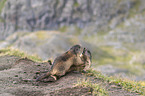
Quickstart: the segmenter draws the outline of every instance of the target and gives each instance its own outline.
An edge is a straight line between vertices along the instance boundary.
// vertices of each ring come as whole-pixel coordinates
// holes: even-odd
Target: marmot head
[[[79,45],[75,45],[70,48],[70,49],[73,53],[77,55],[79,52],[80,54],[81,48],[81,46]]]
[[[82,55],[86,56],[90,58],[90,62],[92,60],[92,56],[90,51],[86,48],[84,48],[83,51]]]

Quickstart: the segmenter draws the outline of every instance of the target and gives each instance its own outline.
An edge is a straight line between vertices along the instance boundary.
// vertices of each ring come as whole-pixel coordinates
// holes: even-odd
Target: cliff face
[[[15,32],[16,31],[21,30],[30,31],[52,29],[57,29],[60,27],[70,25],[75,25],[79,27],[80,28],[84,28],[90,24],[90,23],[93,24],[96,29],[99,30],[103,29],[108,30],[108,28],[114,28],[128,17],[132,8],[137,7],[138,10],[141,11],[144,9],[144,5],[140,6],[137,5],[145,3],[144,0],[3,0],[1,1],[6,1],[4,6],[1,12],[0,19],[1,19],[0,26],[1,31],[0,34],[0,40],[4,39],[9,35]],[[108,25],[112,19],[113,20],[116,21],[110,26]]]

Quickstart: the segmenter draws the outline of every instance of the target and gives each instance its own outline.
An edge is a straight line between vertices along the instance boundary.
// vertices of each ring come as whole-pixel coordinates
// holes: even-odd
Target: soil
[[[75,86],[75,85],[78,81],[79,80],[87,79],[91,80],[92,83],[96,83],[107,90],[109,94],[109,96],[135,96],[139,94],[135,93],[131,93],[123,89],[121,88],[123,87],[114,84],[110,84],[92,76],[86,76],[85,74],[73,72],[69,73],[62,77],[58,80],[54,82],[35,82],[35,79],[37,76],[36,72],[41,71],[49,71],[51,66],[47,62],[41,63],[34,62],[26,58],[21,58],[13,56],[1,56],[0,59],[0,96],[92,96],[93,89],[88,87]]]

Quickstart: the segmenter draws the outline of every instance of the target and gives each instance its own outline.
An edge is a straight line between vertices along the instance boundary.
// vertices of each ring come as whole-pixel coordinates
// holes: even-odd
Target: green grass
[[[49,38],[49,34],[48,36],[47,31],[37,31],[36,33],[36,37],[37,36],[39,40],[43,40]]]
[[[67,26],[63,26],[58,29],[60,32],[66,32],[68,28]]]
[[[79,7],[80,6],[78,2],[76,1],[75,1],[73,6],[75,7]]]
[[[0,3],[0,15],[1,13],[1,12],[3,8],[4,7],[7,0],[1,0]]]
[[[73,31],[75,36],[77,36],[81,34],[82,30],[82,29],[77,26],[63,26],[59,28],[58,31],[63,32],[70,32],[71,29]]]
[[[115,48],[108,46],[100,46],[95,49],[93,49],[92,56],[93,54],[93,58],[92,60],[94,64],[91,66],[95,67],[109,65],[111,65],[115,67],[120,69],[127,70],[126,73],[128,75],[133,76],[131,75],[135,76],[134,75],[140,76],[143,75],[143,71],[145,67],[144,68],[144,64],[142,64],[143,60],[144,59],[139,58],[141,57],[143,52],[142,51],[132,50],[131,50],[115,49]],[[133,58],[135,57],[136,59]]]
[[[140,0],[133,0],[134,5],[130,10],[129,17],[128,15],[129,18],[132,17],[138,13],[139,8],[141,4]]]
[[[88,80],[83,80],[85,79],[81,80],[78,80],[78,82],[75,86],[89,87],[93,89],[93,96],[108,96],[108,95],[107,91],[103,88],[102,89],[99,85],[95,83],[92,83]]]
[[[125,89],[131,92],[135,92],[141,94],[141,95],[145,95],[145,82],[143,81],[138,82],[129,80],[127,79],[118,78],[114,77],[108,77],[101,74],[101,73],[91,69],[92,70],[88,70],[86,74],[90,76],[96,76],[94,77],[99,78],[109,83],[115,83],[117,85],[121,86]],[[9,55],[11,55],[23,58],[27,57],[27,58],[32,60],[36,62],[43,62],[41,58],[40,58],[36,55],[29,55],[17,49],[7,48],[3,49],[1,49],[0,52],[0,56]],[[93,94],[96,94],[96,92],[100,92],[98,93],[102,95],[107,95],[107,92],[96,84],[93,84],[87,81],[82,81],[80,82],[79,80],[78,85],[91,87],[92,88],[95,90]]]
[[[138,94],[145,95],[145,82],[141,81],[139,82],[133,81],[126,79],[119,78],[113,77],[108,77],[101,74],[101,73],[91,69],[92,70],[88,70],[88,72],[86,74],[90,76],[95,76],[95,77],[103,80],[108,82],[109,83],[115,83],[116,85],[123,86],[121,87],[131,92],[140,93]]]
[[[42,59],[36,55],[29,55],[24,52],[17,49],[7,48],[3,49],[1,49],[0,52],[0,56],[9,55],[11,55],[23,58],[27,57],[27,58],[32,60],[33,61],[38,62],[42,62]]]
[[[3,7],[4,7],[7,0],[1,0],[0,3],[0,14],[1,14]],[[0,16],[0,22],[4,22],[4,21]]]

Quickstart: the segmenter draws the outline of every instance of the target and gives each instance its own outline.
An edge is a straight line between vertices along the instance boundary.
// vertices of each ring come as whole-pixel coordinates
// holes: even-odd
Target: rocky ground
[[[54,58],[60,54],[64,52],[69,48],[75,44],[80,44],[85,47],[89,49],[92,53],[93,58],[93,62],[92,67],[96,70],[100,71],[105,74],[113,76],[121,76],[132,80],[143,81],[145,80],[145,60],[142,58],[145,58],[145,34],[144,30],[145,22],[145,5],[144,7],[145,0],[108,0],[74,0],[76,1],[60,0],[23,0],[20,1],[16,0],[0,0],[0,49],[10,47],[18,49],[26,52],[29,54],[36,54],[44,60],[46,60],[49,58]],[[56,31],[49,31],[54,30]]]
[[[35,72],[38,71],[48,70],[50,69],[50,65],[46,62],[42,63],[38,63],[33,61],[26,58],[21,58],[13,56],[7,56],[0,56],[0,87],[0,96],[70,96],[92,96],[93,91],[95,91],[92,88],[88,87],[76,86],[75,84],[79,81],[77,80],[89,79],[91,83],[96,83],[103,88],[106,89],[109,95],[110,96],[135,96],[139,94],[135,93],[131,93],[125,90],[120,86],[114,84],[110,84],[92,76],[87,76],[83,73],[77,73],[75,72],[69,73],[65,76],[64,76],[57,81],[55,82],[45,82],[47,83],[39,82],[35,82],[35,78],[36,76]]]

